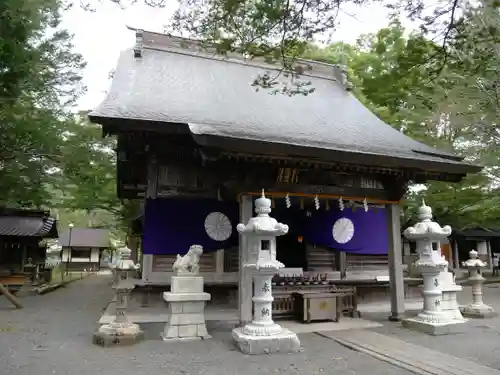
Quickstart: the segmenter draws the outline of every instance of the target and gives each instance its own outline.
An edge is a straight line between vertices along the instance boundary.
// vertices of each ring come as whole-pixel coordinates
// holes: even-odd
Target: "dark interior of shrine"
[[[310,211],[306,208],[302,209],[298,208],[287,208],[284,202],[278,202],[281,204],[276,204],[271,214],[278,222],[286,224],[289,226],[289,232],[285,235],[277,238],[277,259],[289,268],[302,268],[307,272],[307,261],[306,244],[303,239],[305,222],[307,216]]]

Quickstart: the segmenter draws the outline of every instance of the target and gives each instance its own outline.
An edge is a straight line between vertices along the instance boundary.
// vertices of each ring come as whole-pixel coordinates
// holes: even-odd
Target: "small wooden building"
[[[404,304],[399,202],[410,183],[423,183],[430,180],[458,182],[468,173],[478,172],[481,168],[464,162],[463,158],[419,143],[381,121],[353,96],[339,66],[297,59],[295,69],[304,72],[299,79],[309,82],[316,90],[308,96],[272,94],[272,89],[256,89],[251,85],[259,75],[277,76],[277,89],[282,81],[292,86],[291,79],[279,74],[280,66],[267,64],[262,58],[247,59],[232,53],[222,56],[197,41],[137,30],[135,47],[122,53],[108,95],[102,104],[89,115],[90,120],[103,126],[103,134],[118,136],[117,157],[118,197],[146,200],[142,244],[142,275],[144,283],[168,283],[173,257],[178,253],[186,253],[189,244],[203,244],[205,252],[200,265],[207,283],[238,283],[241,318],[243,322],[251,318],[251,293],[242,265],[243,241],[239,241],[235,228],[238,222],[246,223],[253,214],[253,200],[263,188],[274,203],[273,216],[290,225],[290,232],[278,244],[278,257],[288,267],[317,268],[332,269],[335,250],[355,252],[362,251],[388,255],[391,281],[392,317],[396,319],[404,312]]]
[[[454,230],[451,236],[454,255],[457,261],[456,260],[458,268],[462,262],[469,258],[468,252],[473,249],[477,251],[480,259],[487,263],[491,271],[493,264],[493,255],[500,253],[500,230],[495,228],[475,227],[467,227],[460,230]]]
[[[71,271],[80,271],[84,270],[91,271],[96,271],[100,269],[100,264],[103,251],[109,249],[110,245],[109,232],[107,229],[95,228],[73,228],[61,234],[59,238],[59,244],[62,248],[61,253],[61,262]]]
[[[8,209],[4,208],[0,210],[0,281],[6,285],[11,286],[23,285],[25,268],[24,267],[30,259],[32,265],[39,266],[44,266],[46,257],[46,246],[42,241],[43,239],[58,238],[57,224],[56,219],[50,216],[49,212],[40,210]]]

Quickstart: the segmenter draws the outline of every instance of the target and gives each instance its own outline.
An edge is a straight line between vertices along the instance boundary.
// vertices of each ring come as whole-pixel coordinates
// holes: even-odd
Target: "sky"
[[[103,99],[110,83],[108,76],[109,72],[114,69],[121,51],[132,46],[135,42],[134,32],[127,29],[127,25],[132,27],[150,31],[163,32],[164,26],[177,6],[177,2],[173,0],[164,9],[152,8],[146,5],[138,4],[124,9],[112,2],[105,0],[96,7],[95,12],[90,12],[76,7],[64,13],[62,26],[74,35],[74,50],[81,54],[88,63],[84,73],[84,83],[87,88],[87,92],[80,100],[78,104],[79,109],[86,110],[95,108]],[[388,11],[378,3],[373,5],[360,7],[353,5],[345,7],[338,17],[338,26],[333,36],[332,42],[339,41],[353,43],[360,35],[375,32],[388,25]],[[406,27],[412,27],[408,22],[402,22]]]

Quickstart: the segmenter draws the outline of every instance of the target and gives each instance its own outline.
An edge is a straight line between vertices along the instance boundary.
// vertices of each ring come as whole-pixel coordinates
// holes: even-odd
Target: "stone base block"
[[[159,334],[164,342],[170,342],[168,341],[175,342],[182,342],[199,341],[203,339],[202,337],[180,337],[170,338],[165,336],[164,333]]]
[[[498,316],[498,314],[491,307],[487,305],[477,306],[472,305],[469,305],[465,306],[460,306],[460,310],[463,316],[471,318],[490,318]]]
[[[144,336],[143,332],[139,330],[137,332],[125,335],[121,335],[104,332],[99,331],[93,334],[93,343],[100,346],[105,347],[123,346],[127,346],[135,344],[142,340]]]
[[[204,288],[204,280],[202,276],[171,276],[171,293],[202,293]]]
[[[244,353],[253,355],[279,353],[295,353],[300,351],[300,342],[296,334],[287,329],[283,329],[282,332],[276,335],[268,336],[250,336],[243,333],[241,328],[236,328],[232,331],[232,335],[238,348]]]
[[[466,322],[466,320],[456,320],[452,322],[446,323],[431,323],[422,321],[418,319],[412,318],[407,318],[402,321],[403,327],[414,330],[422,332],[427,334],[436,336],[441,335],[454,334],[463,333],[466,327],[461,324]]]
[[[180,293],[164,292],[163,295],[163,299],[167,302],[181,302],[204,301],[208,301],[211,299],[211,295],[208,293],[203,292],[199,293]]]
[[[212,337],[208,332],[206,328],[205,322],[203,322],[199,324],[184,324],[182,325],[167,323],[161,336],[164,341],[183,341],[197,339],[208,339]]]

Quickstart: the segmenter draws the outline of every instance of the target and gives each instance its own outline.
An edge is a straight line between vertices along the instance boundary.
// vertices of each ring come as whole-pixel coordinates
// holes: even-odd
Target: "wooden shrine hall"
[[[25,281],[26,264],[31,264],[35,267],[41,268],[45,265],[46,253],[46,244],[41,242],[45,239],[54,239],[58,237],[57,220],[46,211],[21,209],[1,208],[0,211],[0,282],[9,287],[20,287]]]
[[[380,120],[354,97],[342,69],[336,66],[305,60],[295,60],[295,70],[302,72],[300,79],[308,81],[315,90],[308,96],[273,94],[271,89],[256,89],[251,85],[260,74],[277,75],[281,67],[267,64],[260,58],[246,59],[233,53],[223,56],[193,40],[136,30],[136,45],[121,54],[107,97],[89,116],[91,121],[102,125],[104,135],[117,136],[117,164],[118,196],[122,199],[145,199],[142,241],[142,277],[144,282],[168,284],[169,272],[158,272],[159,263],[167,259],[170,266],[176,253],[184,254],[193,243],[203,245],[204,251],[201,267],[206,282],[238,282],[241,321],[252,319],[247,307],[252,293],[246,286],[241,270],[244,241],[239,241],[235,227],[239,222],[246,223],[253,215],[253,198],[264,189],[276,209],[270,214],[290,225],[290,233],[296,240],[330,249],[356,252],[371,251],[388,254],[391,296],[391,317],[397,320],[404,311],[403,278],[399,203],[410,183],[423,183],[430,180],[458,182],[468,173],[478,172],[480,168],[467,163],[461,157],[437,150],[412,139]],[[295,248],[285,241],[277,246],[286,249]],[[287,78],[281,75],[277,80],[279,89]],[[296,257],[293,261],[295,268],[299,261]]]

